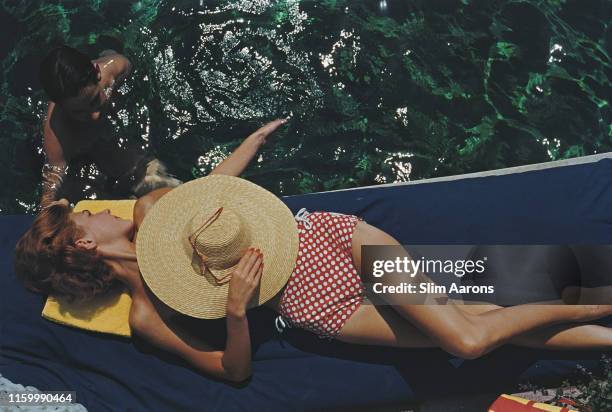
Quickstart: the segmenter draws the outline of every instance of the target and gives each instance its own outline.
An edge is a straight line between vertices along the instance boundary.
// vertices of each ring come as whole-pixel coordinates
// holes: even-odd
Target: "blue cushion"
[[[158,350],[137,338],[131,340],[79,330],[46,321],[40,315],[45,299],[24,289],[15,280],[12,257],[15,242],[33,220],[31,216],[1,216],[0,221],[0,373],[12,381],[46,390],[73,390],[77,392],[77,400],[91,410],[304,410],[320,408],[347,408],[370,405],[406,405],[413,401],[475,390],[511,391],[521,379],[549,384],[556,383],[575,372],[577,364],[597,370],[601,352],[551,352],[507,346],[474,361],[456,359],[439,349],[408,349],[369,347],[322,341],[307,332],[290,329],[279,337],[273,326],[274,313],[266,308],[254,309],[248,313],[253,342],[253,378],[246,386],[232,386],[197,373],[178,358]],[[304,206],[310,211],[325,210],[359,215],[405,244],[586,243],[612,244],[612,160],[606,159],[599,162],[502,176],[471,178],[454,181],[340,191],[287,197],[283,199],[294,213]],[[192,320],[189,328],[207,338],[217,336],[216,344],[223,345],[223,322]]]

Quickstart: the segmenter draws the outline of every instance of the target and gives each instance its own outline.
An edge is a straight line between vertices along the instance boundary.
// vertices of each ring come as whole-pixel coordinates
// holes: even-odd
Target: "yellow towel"
[[[82,329],[104,333],[108,333],[131,338],[131,331],[129,325],[129,313],[131,305],[131,297],[127,291],[105,294],[83,304],[72,304],[60,298],[49,296],[43,309],[42,316],[49,320]],[[85,200],[78,203],[75,207],[75,211],[89,210],[93,213],[109,208],[114,215],[126,219],[132,219],[135,200],[114,200],[110,201],[98,200]]]

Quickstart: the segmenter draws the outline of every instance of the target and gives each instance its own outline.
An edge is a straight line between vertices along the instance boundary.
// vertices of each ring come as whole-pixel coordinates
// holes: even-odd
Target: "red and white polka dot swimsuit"
[[[334,338],[363,301],[365,296],[365,288],[353,262],[352,255],[352,237],[355,226],[361,218],[351,215],[327,212],[318,212],[309,213],[303,208],[296,216],[299,232],[299,248],[296,265],[282,295],[280,305],[280,315],[276,320],[277,329],[282,332],[281,326],[298,327],[315,333],[320,338]]]

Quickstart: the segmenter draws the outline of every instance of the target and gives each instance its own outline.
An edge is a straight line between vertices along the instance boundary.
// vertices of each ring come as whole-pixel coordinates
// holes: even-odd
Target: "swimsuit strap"
[[[308,218],[310,214],[307,210],[306,208],[301,208],[295,216],[295,220],[299,222],[302,222],[307,229],[311,229],[312,225],[312,224]]]

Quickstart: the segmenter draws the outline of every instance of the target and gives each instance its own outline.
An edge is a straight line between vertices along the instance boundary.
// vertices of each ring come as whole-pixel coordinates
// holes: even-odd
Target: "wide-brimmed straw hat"
[[[148,212],[139,230],[136,243],[138,265],[146,284],[163,303],[176,311],[196,318],[213,319],[225,316],[229,286],[232,274],[246,249],[252,247],[261,249],[265,263],[260,286],[247,308],[263,304],[277,294],[287,282],[294,268],[298,251],[298,231],[296,222],[289,208],[275,195],[259,186],[240,178],[222,175],[211,175],[191,181],[173,189],[158,200]]]

